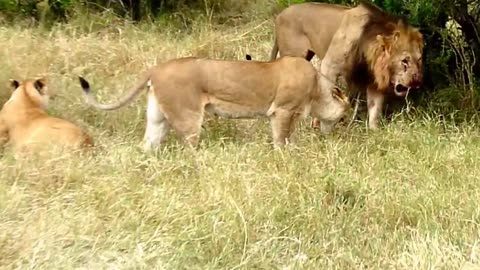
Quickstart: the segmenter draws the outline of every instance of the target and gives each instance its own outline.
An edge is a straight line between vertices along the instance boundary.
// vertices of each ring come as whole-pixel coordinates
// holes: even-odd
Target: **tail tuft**
[[[84,78],[79,76],[79,81],[82,88],[84,92],[88,94],[90,91],[90,87],[89,82],[84,79]]]
[[[251,61],[249,60],[253,60],[252,59],[251,55],[247,54],[246,55],[246,60]]]

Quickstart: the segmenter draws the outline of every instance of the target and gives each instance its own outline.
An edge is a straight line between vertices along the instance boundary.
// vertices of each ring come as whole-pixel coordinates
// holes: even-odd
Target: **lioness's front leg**
[[[368,117],[368,125],[370,129],[377,129],[380,116],[382,111],[384,100],[384,94],[380,92],[376,88],[372,87],[368,87],[367,90],[367,95]]]
[[[311,122],[310,127],[315,130],[318,130],[320,127],[320,120],[317,118],[315,117],[311,119]]]
[[[198,145],[200,137],[201,129],[203,121],[203,110],[197,111],[189,111],[191,112],[184,111],[180,112],[176,115],[170,115],[169,119],[170,118],[172,122],[173,127],[177,133],[183,139],[185,143],[194,148]]]
[[[274,114],[270,116],[270,120],[272,129],[272,133],[273,141],[275,147],[280,147],[286,144],[291,143],[290,139],[295,129],[295,124],[298,117],[295,113],[282,109],[277,109]]]

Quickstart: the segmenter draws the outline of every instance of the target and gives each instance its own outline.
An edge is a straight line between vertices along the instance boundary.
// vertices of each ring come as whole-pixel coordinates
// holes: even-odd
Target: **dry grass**
[[[172,137],[165,149],[154,155],[144,154],[140,149],[144,126],[145,98],[122,110],[108,113],[91,110],[84,104],[76,76],[82,75],[91,80],[99,97],[104,100],[112,100],[133,84],[139,72],[158,61],[181,56],[193,55],[242,60],[247,52],[259,59],[267,58],[271,44],[271,21],[256,20],[240,27],[218,28],[199,22],[187,36],[175,28],[143,25],[137,26],[116,22],[99,31],[84,31],[94,24],[59,26],[50,32],[28,29],[0,28],[0,81],[46,74],[60,96],[52,105],[51,113],[70,120],[87,129],[102,148],[94,155],[84,157],[62,156],[48,160],[14,160],[8,152],[0,159],[0,267],[5,268],[68,269],[72,268],[99,269],[153,268],[166,269],[475,269],[479,267],[479,164],[480,144],[477,127],[467,124],[445,123],[426,113],[412,113],[397,117],[379,132],[369,132],[359,123],[351,130],[339,129],[336,134],[324,137],[316,135],[303,122],[298,133],[298,144],[283,151],[272,151],[268,125],[264,120],[238,121],[212,119],[206,125],[201,147],[196,151],[184,149]],[[3,98],[8,96],[4,86]]]

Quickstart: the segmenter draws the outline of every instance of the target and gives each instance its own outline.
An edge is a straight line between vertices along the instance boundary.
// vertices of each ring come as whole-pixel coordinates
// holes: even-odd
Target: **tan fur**
[[[192,145],[197,145],[205,111],[229,118],[251,118],[265,116],[271,120],[274,145],[279,146],[289,141],[298,119],[310,114],[321,119],[323,132],[329,132],[335,124],[345,113],[349,106],[348,98],[340,91],[322,91],[318,86],[318,80],[315,68],[305,59],[297,57],[284,57],[272,62],[246,61],[225,61],[190,57],[171,60],[152,68],[139,80],[134,88],[118,102],[110,105],[98,104],[90,93],[89,84],[84,79],[80,78],[81,85],[87,95],[88,102],[95,107],[106,110],[118,109],[131,101],[148,85],[147,123],[145,135],[145,149],[148,150],[161,144],[171,127],[188,142]]]
[[[325,89],[332,89],[338,80],[342,80],[352,91],[367,91],[367,96],[369,111],[369,125],[372,129],[377,127],[378,116],[381,111],[385,95],[393,92],[396,96],[404,97],[410,88],[418,88],[422,81],[422,66],[423,38],[419,30],[405,23],[399,19],[389,15],[373,4],[361,0],[361,5],[352,8],[322,3],[307,3],[290,6],[281,12],[275,20],[275,30],[276,36],[271,58],[276,58],[278,50],[281,55],[300,56],[307,50],[313,51],[322,62],[320,72],[327,77],[321,80],[321,87]]]
[[[54,147],[61,147],[61,149],[78,149],[93,146],[93,141],[85,132],[75,125],[65,120],[49,116],[45,111],[50,95],[45,79],[39,79],[37,80],[26,80],[19,83],[12,79],[13,92],[8,101],[4,104],[0,114],[0,143],[6,143],[10,144],[15,152],[29,153],[40,152],[43,150],[50,151]]]

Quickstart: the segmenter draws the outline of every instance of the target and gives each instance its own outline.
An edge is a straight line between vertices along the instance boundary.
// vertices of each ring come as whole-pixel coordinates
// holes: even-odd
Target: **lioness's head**
[[[13,91],[10,98],[7,102],[15,100],[26,97],[30,98],[30,101],[44,109],[46,108],[50,99],[51,95],[46,84],[46,78],[39,78],[39,79],[19,81],[12,79],[10,80],[10,84],[13,89]]]
[[[406,96],[410,89],[416,89],[420,87],[423,79],[422,72],[423,37],[417,28],[405,25],[401,20],[395,24],[391,24],[393,29],[392,33],[388,35],[382,34],[378,34],[374,43],[370,49],[369,54],[374,75],[374,78],[379,90],[383,91],[392,88],[396,96]]]
[[[320,132],[323,134],[327,134],[331,132],[334,128],[337,123],[346,115],[350,107],[350,102],[348,97],[339,87],[335,86],[328,94],[326,91],[322,90],[322,96],[312,108],[311,112],[313,117],[318,117],[320,124]]]

